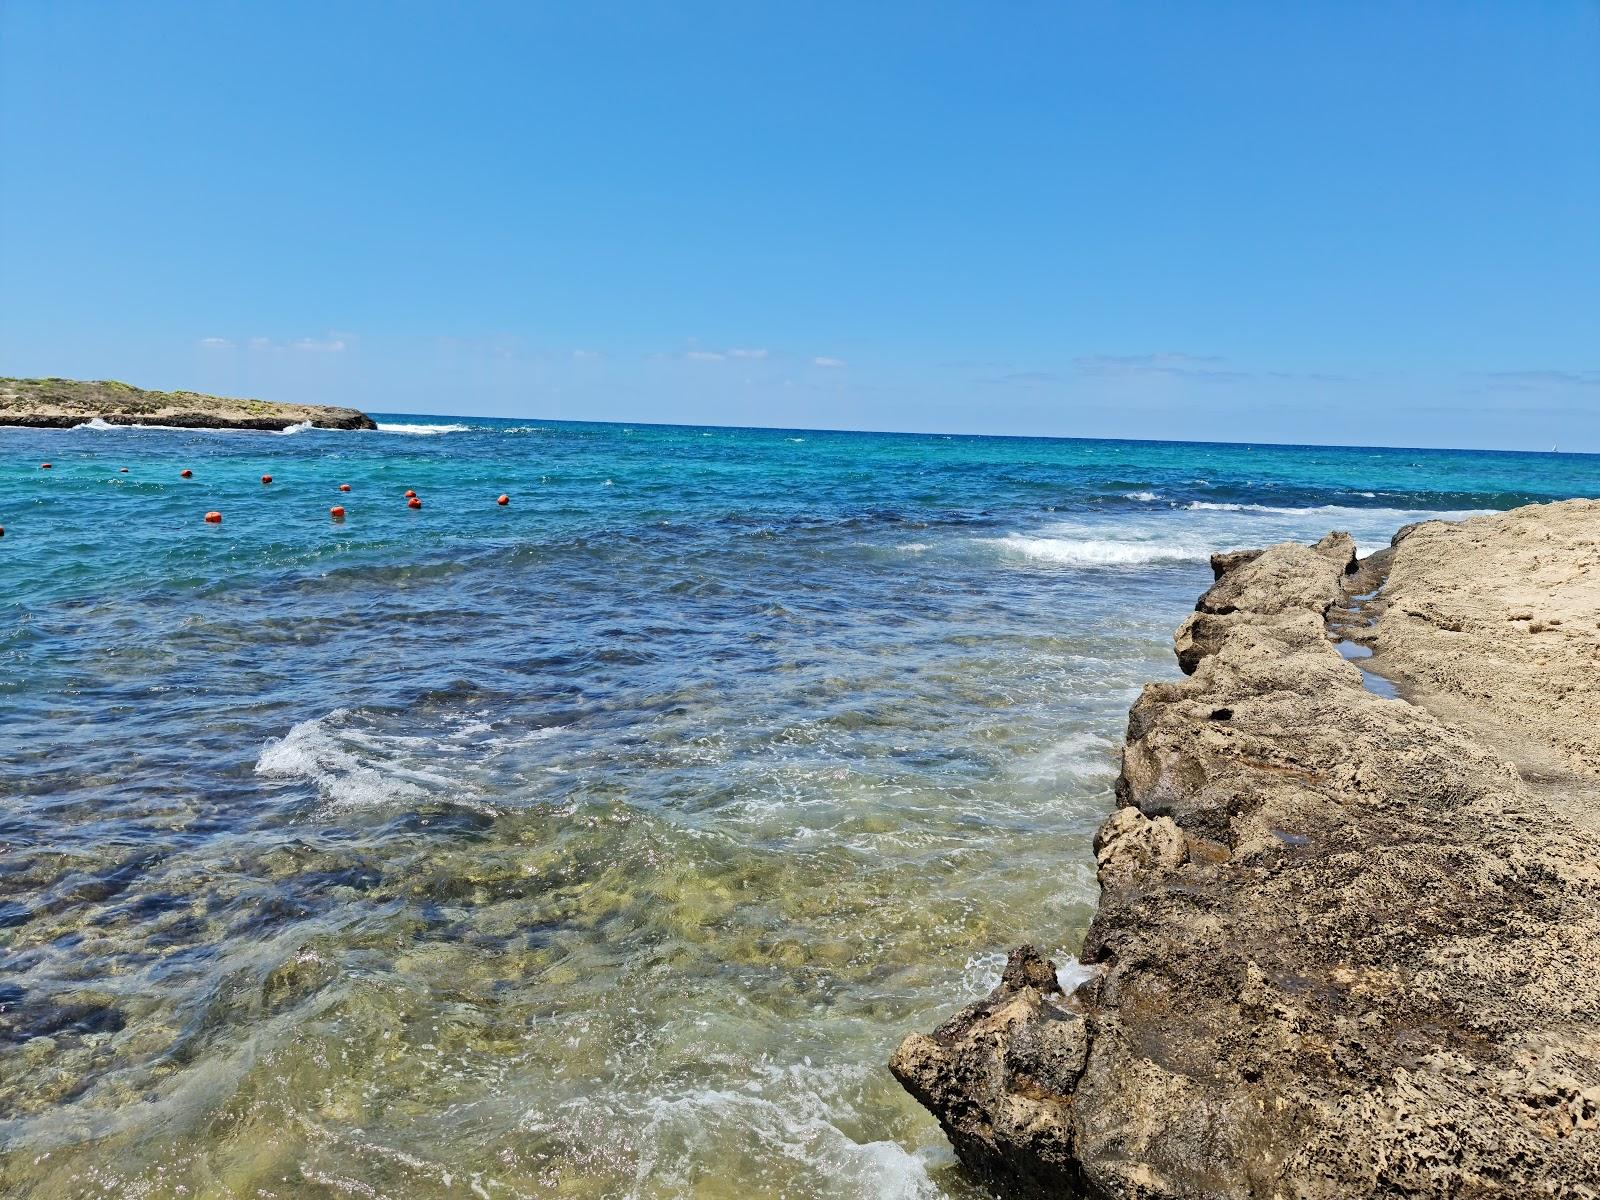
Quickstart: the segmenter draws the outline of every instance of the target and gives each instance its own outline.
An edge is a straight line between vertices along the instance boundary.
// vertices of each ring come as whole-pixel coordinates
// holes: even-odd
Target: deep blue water
[[[1107,808],[1125,710],[1143,681],[1173,676],[1169,634],[1209,579],[1209,552],[1348,528],[1371,551],[1407,521],[1600,492],[1600,457],[686,428],[390,416],[386,432],[253,434],[113,429],[0,433],[0,1158],[0,1193],[36,1196],[383,1192],[404,1195],[971,1195],[932,1122],[901,1095],[880,1064],[903,1031],[928,1025],[991,981],[997,954],[1024,938],[1072,953],[1095,900],[1089,838]]]

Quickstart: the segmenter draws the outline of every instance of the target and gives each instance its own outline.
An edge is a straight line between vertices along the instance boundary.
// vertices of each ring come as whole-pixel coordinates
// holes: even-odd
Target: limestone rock
[[[899,1080],[938,1117],[963,1161],[1002,1196],[1085,1196],[1137,1200],[1394,1197],[1600,1198],[1600,719],[1596,637],[1600,608],[1600,504],[1570,502],[1452,524],[1423,523],[1355,575],[1346,535],[1229,559],[1175,640],[1188,678],[1148,686],[1131,709],[1114,811],[1095,840],[1102,899],[1080,956],[1100,973],[1069,998],[1053,992],[1054,974],[1028,946],[1015,952],[1000,987],[932,1033],[907,1037],[890,1063]],[[1385,564],[1391,573],[1378,601],[1374,665],[1400,675],[1424,704],[1379,698],[1331,645],[1327,615]],[[1545,639],[1546,671],[1532,668],[1531,638]]]

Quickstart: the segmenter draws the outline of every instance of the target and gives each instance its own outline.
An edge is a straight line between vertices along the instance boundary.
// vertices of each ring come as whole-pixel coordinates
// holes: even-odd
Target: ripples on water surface
[[[0,647],[0,1185],[5,1196],[973,1197],[937,1131],[881,1066],[896,1040],[991,986],[1004,949],[1024,939],[1067,954],[1080,943],[1095,897],[1090,837],[1108,807],[1126,709],[1143,681],[1174,676],[1169,634],[1209,579],[1209,551],[1349,528],[1368,550],[1418,516],[1600,491],[1598,460],[1584,457],[885,436],[404,418],[390,432],[271,435],[96,429],[0,432],[0,574],[7,610]]]

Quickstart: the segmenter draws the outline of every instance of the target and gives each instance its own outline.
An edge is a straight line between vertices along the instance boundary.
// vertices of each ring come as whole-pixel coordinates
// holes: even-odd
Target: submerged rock
[[[1228,560],[1175,641],[1189,679],[1148,686],[1131,710],[1114,812],[1094,842],[1103,897],[1080,957],[1101,971],[1068,998],[1030,946],[1015,951],[1000,987],[929,1035],[910,1034],[890,1061],[897,1078],[938,1117],[963,1162],[1004,1196],[1197,1197],[1600,1197],[1600,823],[1583,800],[1600,794],[1595,775],[1547,786],[1525,782],[1526,765],[1487,748],[1479,730],[1365,689],[1361,672],[1335,652],[1324,622],[1356,561],[1348,537],[1334,534],[1313,548],[1287,544]],[[1461,561],[1431,524],[1386,552],[1410,613],[1459,601]],[[1473,534],[1473,544],[1560,528],[1571,546],[1571,515],[1557,504]],[[1440,625],[1406,615],[1405,645],[1438,651]],[[1545,588],[1592,589],[1589,572],[1569,561]],[[1519,725],[1537,721],[1538,683],[1527,675]],[[1385,634],[1402,617],[1391,609],[1377,623],[1375,664],[1385,665]],[[1486,688],[1482,673],[1460,665],[1434,676]],[[1588,611],[1569,594],[1549,611]],[[1557,710],[1588,711],[1593,691]],[[1582,737],[1549,739],[1561,751]]]

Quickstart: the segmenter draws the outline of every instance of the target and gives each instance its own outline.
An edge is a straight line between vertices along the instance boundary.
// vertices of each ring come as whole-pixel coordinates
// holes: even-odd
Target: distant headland
[[[376,429],[376,425],[368,415],[353,408],[278,403],[252,399],[227,398],[186,391],[166,392],[147,390],[116,381],[78,381],[55,378],[32,379],[0,378],[0,425],[69,428],[97,419],[112,425],[149,425],[188,428],[276,431],[309,422],[313,427],[335,429]]]

